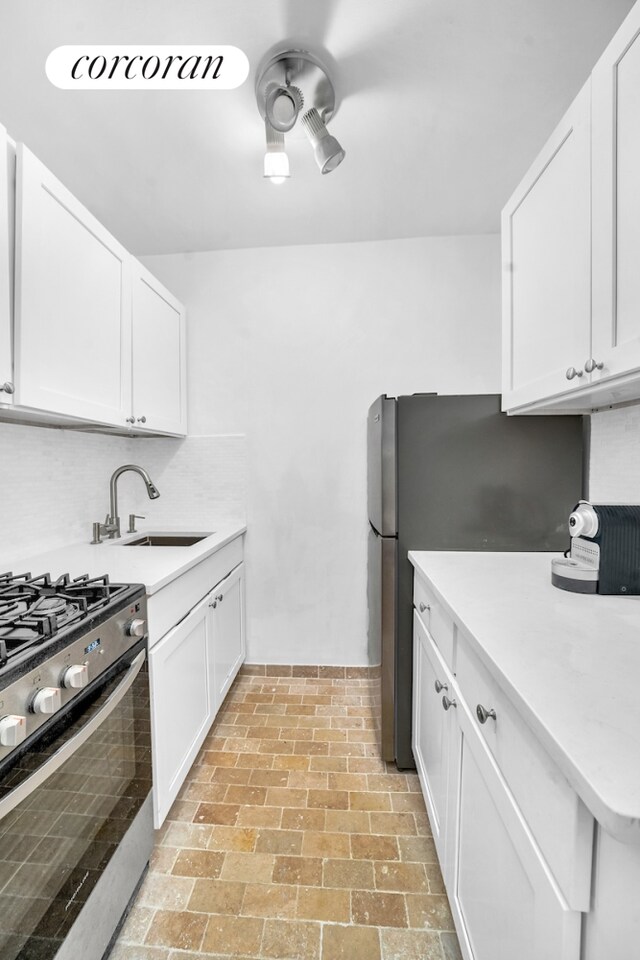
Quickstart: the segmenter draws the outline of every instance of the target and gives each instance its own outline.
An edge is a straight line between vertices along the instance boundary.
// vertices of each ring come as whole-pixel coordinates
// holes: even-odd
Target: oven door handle
[[[64,764],[92,735],[114,711],[134,682],[146,659],[146,653],[144,649],[132,662],[124,678],[109,697],[102,708],[84,725],[82,729],[56,751],[51,758],[26,779],[19,784],[8,794],[0,800],[0,820],[13,810],[16,806],[26,799]]]

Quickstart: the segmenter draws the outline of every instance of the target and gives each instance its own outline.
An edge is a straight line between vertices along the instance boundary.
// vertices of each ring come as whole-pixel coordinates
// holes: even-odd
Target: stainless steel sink
[[[166,534],[153,534],[145,535],[130,541],[122,545],[129,546],[160,547],[184,547],[191,546],[207,538],[211,533],[195,535],[179,534]]]

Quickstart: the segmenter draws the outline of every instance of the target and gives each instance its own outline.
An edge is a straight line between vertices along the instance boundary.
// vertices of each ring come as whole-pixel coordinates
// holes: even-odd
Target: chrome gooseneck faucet
[[[112,539],[121,537],[120,524],[120,519],[118,512],[117,481],[122,474],[129,471],[139,474],[144,481],[149,499],[158,499],[160,493],[145,469],[135,464],[126,464],[116,469],[110,478],[110,511],[107,515],[104,523],[97,522],[93,524],[93,535],[92,544],[102,543],[101,537],[105,535]]]

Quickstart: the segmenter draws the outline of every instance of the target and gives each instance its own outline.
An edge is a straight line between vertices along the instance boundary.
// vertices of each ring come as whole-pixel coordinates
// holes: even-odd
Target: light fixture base
[[[324,66],[318,58],[307,51],[289,49],[280,52],[271,57],[257,73],[255,90],[258,108],[262,117],[266,119],[266,104],[269,93],[276,87],[294,86],[300,90],[303,96],[305,112],[314,106],[325,123],[335,114],[337,108],[335,90]],[[296,123],[291,133],[300,137],[304,136],[300,123]]]

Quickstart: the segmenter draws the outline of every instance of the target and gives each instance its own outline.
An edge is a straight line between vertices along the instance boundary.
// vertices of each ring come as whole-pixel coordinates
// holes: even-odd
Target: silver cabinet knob
[[[457,708],[457,703],[455,699],[450,699],[445,694],[442,698],[442,704],[445,711],[448,711],[450,707]]]
[[[435,690],[438,694],[443,690],[447,690],[448,692],[448,686],[445,682],[445,684],[441,683],[438,679],[436,679],[434,684]]]
[[[583,376],[584,371],[582,369],[578,370],[574,366],[567,368],[566,375],[566,380],[572,380],[577,377],[579,378]]]
[[[421,613],[431,609],[429,604],[425,604],[424,602],[420,602],[419,605],[419,609]]]
[[[132,416],[130,416],[126,418],[125,422],[128,423],[132,424],[135,422],[135,418]]]
[[[218,601],[217,599],[215,600],[209,604],[209,607],[214,609],[217,608]]]
[[[602,370],[604,366],[604,362],[597,362],[595,359],[591,358],[586,361],[584,368],[587,373],[591,373],[595,370]]]
[[[4,392],[10,395],[14,393],[15,389],[13,383],[9,382],[5,382],[4,384],[0,385],[0,392]]]
[[[146,423],[147,418],[145,417],[147,416],[142,416],[138,418],[137,417],[137,422],[142,423]]]
[[[476,708],[476,714],[478,719],[481,724],[485,724],[488,718],[496,720],[496,714],[495,710],[491,708],[489,709],[485,708],[482,704],[478,704]]]

